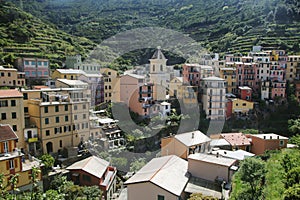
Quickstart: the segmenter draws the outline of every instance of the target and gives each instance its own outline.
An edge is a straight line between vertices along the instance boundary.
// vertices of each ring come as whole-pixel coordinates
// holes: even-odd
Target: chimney
[[[277,136],[277,139],[279,139],[279,136]]]
[[[192,139],[194,139],[194,132],[192,132]]]
[[[216,155],[217,159],[219,156],[219,152],[217,152]]]
[[[264,139],[266,139],[266,136],[264,136]]]

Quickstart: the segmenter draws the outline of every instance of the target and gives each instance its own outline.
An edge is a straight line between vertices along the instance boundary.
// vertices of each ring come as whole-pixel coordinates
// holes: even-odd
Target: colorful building
[[[9,124],[0,124],[0,154],[2,155],[0,161],[0,172],[5,176],[3,186],[8,185],[8,190],[12,190],[12,186],[8,183],[12,175],[19,174],[18,179],[16,187],[22,191],[26,191],[32,189],[33,185],[31,180],[32,168],[35,167],[40,168],[40,161],[34,158],[30,160],[25,159],[23,153],[17,147],[18,137]],[[42,180],[42,176],[39,172],[36,178],[40,180],[37,182],[38,186],[43,187]]]
[[[104,102],[120,102],[120,78],[117,71],[107,68],[102,68],[101,67],[100,72],[103,76],[104,82]]]
[[[40,149],[36,149],[33,151],[40,151],[43,153],[50,153],[55,152],[66,147],[73,147],[78,145],[80,141],[86,141],[90,138],[89,127],[89,100],[84,95],[84,89],[78,88],[63,88],[59,89],[52,89],[30,90],[22,90],[24,98],[24,107],[27,127],[37,127],[37,137],[36,146],[40,146]]]
[[[75,184],[83,186],[98,186],[103,193],[101,199],[109,200],[113,198],[113,194],[116,190],[116,185],[117,169],[109,164],[107,161],[102,159],[95,156],[91,156],[83,160],[76,162],[65,169],[70,170],[71,179]]]
[[[237,94],[237,90],[236,77],[236,68],[230,67],[226,67],[224,68],[220,68],[220,73],[219,71],[220,77],[221,79],[222,77],[225,81],[226,93],[230,93]]]
[[[30,83],[30,80],[34,79],[35,80],[48,80],[49,78],[49,72],[50,68],[49,65],[49,61],[48,59],[36,58],[18,58],[17,60],[16,58],[15,65],[19,72],[25,72],[25,77]]]
[[[287,66],[285,72],[285,80],[289,80],[291,82],[295,80],[296,78],[297,72],[296,74],[297,70],[297,67],[300,67],[300,55],[296,55],[298,56],[288,56]],[[298,78],[300,78],[299,76]]]
[[[268,133],[270,134],[256,134],[250,135],[251,141],[251,152],[257,155],[259,155],[263,154],[268,150],[278,150],[287,147],[288,139],[287,137],[282,136],[272,133]]]
[[[25,151],[26,149],[26,145],[23,131],[25,127],[24,115],[23,96],[21,92],[17,90],[13,89],[9,89],[11,90],[0,90],[0,120],[2,124],[9,124],[15,132],[17,134],[19,142],[18,141],[17,147]]]
[[[69,69],[56,69],[52,74],[51,78],[54,80],[59,79],[77,80],[78,80],[79,76],[83,74],[85,74],[85,72],[81,70]]]
[[[212,119],[221,119],[225,118],[226,114],[226,99],[225,94],[226,96],[225,87],[225,83],[224,85],[225,80],[221,78],[215,77],[207,77],[209,78],[204,78],[202,81],[203,94],[202,99],[203,110],[205,111],[206,115],[207,118]]]
[[[23,72],[18,72],[16,69],[12,68],[5,68],[1,66],[0,67],[0,87],[11,87],[9,88],[24,87],[25,85],[25,73]]]

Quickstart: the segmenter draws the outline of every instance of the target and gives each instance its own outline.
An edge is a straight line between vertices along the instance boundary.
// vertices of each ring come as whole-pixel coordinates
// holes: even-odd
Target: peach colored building
[[[0,87],[5,86],[13,88],[14,87],[24,87],[25,85],[25,73],[23,72],[18,72],[16,69],[12,68],[5,68],[1,66],[0,67]]]
[[[251,145],[249,139],[242,133],[228,133],[224,134],[220,134],[220,138],[222,138],[226,140],[231,146],[233,150],[241,149],[243,150],[250,151],[250,147]]]
[[[32,168],[35,167],[40,168],[40,161],[34,158],[30,161],[26,159],[24,159],[24,155],[17,147],[18,136],[16,134],[12,129],[10,125],[6,124],[0,124],[0,154],[3,155],[0,159],[0,171],[4,176],[4,186],[8,185],[7,190],[11,190],[12,188],[9,182],[11,175],[19,174],[17,185],[18,189],[22,191],[27,191],[32,188],[31,177],[32,172]],[[41,187],[43,186],[41,179],[42,178],[41,173],[38,173],[37,177],[39,180],[37,184]]]
[[[263,154],[265,151],[270,150],[276,150],[280,149],[285,148],[287,147],[288,139],[287,137],[281,136],[273,133],[269,133],[269,134],[254,134],[250,136],[252,145],[251,148],[251,152],[257,155]]]
[[[102,68],[101,67],[100,72],[103,76],[104,84],[104,102],[120,102],[120,78],[118,72],[115,70],[107,68]]]
[[[188,159],[187,158],[191,153],[200,152],[205,152],[208,148],[211,139],[204,134],[198,130],[196,131],[188,132],[180,134],[174,135],[164,138],[161,139],[161,154],[162,156],[171,155],[175,155],[184,159]]]
[[[189,172],[192,176],[210,181],[224,181],[229,182],[234,172],[237,168],[235,165],[236,165],[237,161],[236,159],[226,158],[221,156],[199,153],[195,153],[197,154],[193,154],[189,155],[188,160],[188,170]]]
[[[186,199],[186,195],[184,191],[186,184],[188,183],[189,177],[187,173],[188,163],[184,160],[174,155],[166,156],[153,159],[148,163],[133,176],[125,182],[128,191],[127,196],[127,200],[152,200],[156,199],[161,200],[171,200]]]
[[[24,136],[23,131],[25,127],[24,112],[23,100],[23,96],[21,92],[17,90],[13,89],[9,89],[11,90],[0,90],[0,123],[5,124],[9,124],[15,132],[17,135],[19,139],[18,140],[17,147],[23,150],[27,149],[26,148],[26,145]]]

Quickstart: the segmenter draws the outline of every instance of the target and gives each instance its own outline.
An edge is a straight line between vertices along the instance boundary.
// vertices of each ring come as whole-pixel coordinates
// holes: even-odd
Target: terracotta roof
[[[242,133],[227,133],[225,134],[221,134],[221,135],[226,141],[230,143],[231,146],[237,146],[250,145],[250,142],[248,138]]]
[[[11,140],[15,140],[19,138],[18,137],[9,125],[5,124],[7,125],[0,124],[0,142],[5,141]]]
[[[8,90],[0,90],[0,98],[4,98],[15,97],[23,97],[23,94],[19,91],[14,89],[10,89]]]

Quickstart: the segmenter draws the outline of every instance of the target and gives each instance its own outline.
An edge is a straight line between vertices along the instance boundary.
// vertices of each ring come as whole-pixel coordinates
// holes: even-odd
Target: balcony
[[[148,94],[154,92],[151,90],[141,90],[140,89],[139,94]]]
[[[38,142],[38,137],[33,137],[35,138],[29,138],[28,137],[27,142],[30,143]]]

